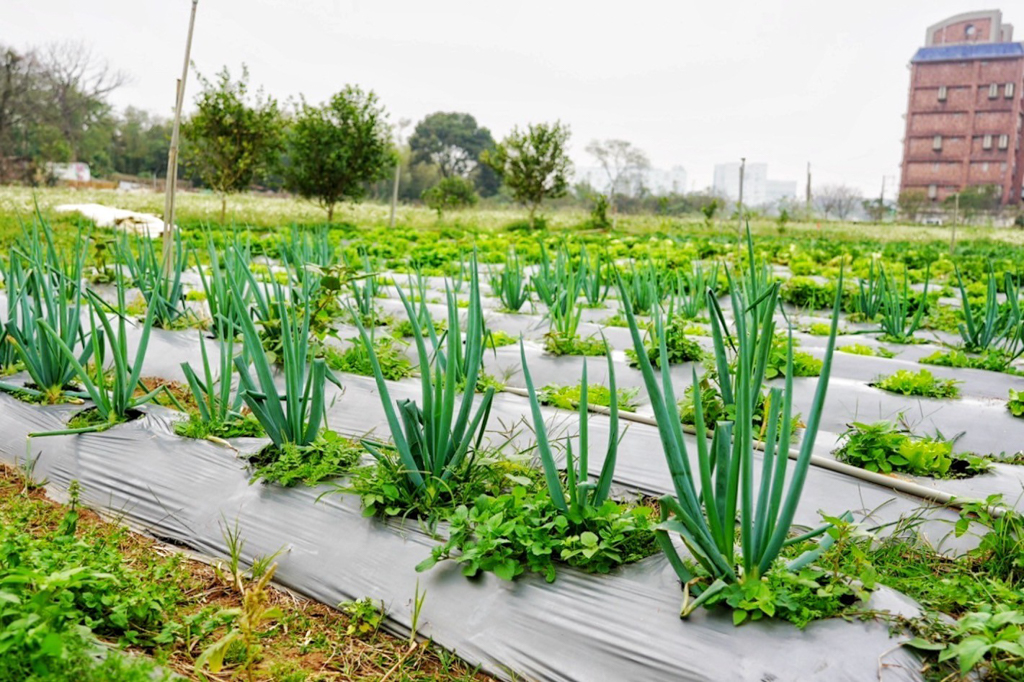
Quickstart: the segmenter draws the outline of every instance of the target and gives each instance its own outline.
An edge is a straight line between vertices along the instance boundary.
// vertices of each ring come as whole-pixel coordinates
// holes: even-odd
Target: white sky
[[[592,138],[625,138],[646,151],[655,167],[685,166],[692,189],[710,186],[714,163],[747,160],[768,163],[770,178],[803,181],[806,163],[811,161],[815,184],[841,181],[876,196],[884,174],[890,189],[898,176],[909,73],[906,67],[928,25],[960,12],[994,7],[975,0],[742,0],[635,0],[631,2],[528,0],[507,3],[455,0],[200,0],[192,56],[200,71],[210,76],[226,64],[237,74],[241,62],[248,64],[252,81],[283,101],[302,93],[311,101],[320,101],[350,82],[376,91],[392,116],[417,121],[432,111],[467,111],[499,139],[514,125],[558,119],[571,124],[573,155],[579,165],[594,165],[583,149]],[[55,40],[84,39],[114,66],[130,73],[134,81],[111,98],[118,107],[130,104],[169,115],[184,48],[190,0],[3,0],[0,16],[0,42],[23,48]],[[1004,16],[1004,21],[1024,23],[1024,9],[1019,6]],[[186,102],[196,93],[196,81],[190,76]]]

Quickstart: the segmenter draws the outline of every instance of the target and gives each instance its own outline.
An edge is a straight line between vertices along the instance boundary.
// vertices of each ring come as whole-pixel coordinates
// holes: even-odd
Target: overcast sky
[[[930,24],[961,12],[994,7],[974,0],[862,0],[844,3],[818,0],[670,1],[635,0],[631,2],[530,0],[503,3],[461,0],[200,0],[192,56],[200,72],[211,75],[226,64],[235,72],[244,61],[254,82],[283,101],[300,94],[319,102],[349,82],[377,92],[395,122],[406,117],[414,122],[434,111],[467,111],[499,139],[515,125],[559,119],[571,125],[573,159],[580,165],[594,164],[583,149],[591,139],[622,138],[645,150],[655,167],[685,166],[692,189],[710,186],[714,164],[739,160],[768,162],[769,178],[803,181],[807,161],[811,161],[815,184],[843,182],[876,196],[885,175],[891,184],[898,176],[909,73],[906,66]],[[112,95],[115,106],[133,105],[169,115],[183,55],[190,0],[4,0],[0,16],[0,41],[21,48],[62,39],[85,39],[97,54],[131,75],[132,83]],[[1024,23],[1024,6],[1010,2],[1004,21]],[[198,85],[190,75],[186,101],[190,103]]]

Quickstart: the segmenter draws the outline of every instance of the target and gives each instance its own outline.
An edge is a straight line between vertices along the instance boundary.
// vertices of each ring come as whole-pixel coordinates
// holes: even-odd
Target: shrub
[[[870,385],[887,391],[900,394],[936,398],[959,398],[958,380],[937,378],[925,369],[914,372],[910,370],[902,369],[887,377],[883,377]]]
[[[471,181],[460,176],[454,176],[443,179],[437,184],[423,192],[422,198],[428,207],[437,212],[439,220],[443,215],[443,211],[470,207],[476,204],[479,198]]]

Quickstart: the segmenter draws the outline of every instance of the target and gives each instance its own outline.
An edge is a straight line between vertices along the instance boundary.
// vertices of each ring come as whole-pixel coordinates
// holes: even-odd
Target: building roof
[[[954,44],[920,48],[911,60],[911,63],[978,59],[1016,58],[1024,56],[1024,43],[1007,43]]]

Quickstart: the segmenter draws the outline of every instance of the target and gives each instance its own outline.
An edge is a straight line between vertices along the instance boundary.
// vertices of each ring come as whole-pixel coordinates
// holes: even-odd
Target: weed
[[[893,422],[882,421],[871,424],[854,421],[842,436],[847,440],[834,453],[838,459],[873,472],[886,473],[901,472],[910,474],[943,478],[957,478],[976,475],[987,470],[989,466],[985,459],[974,455],[954,454],[953,443],[940,437],[917,437]]]
[[[541,389],[539,396],[540,404],[572,410],[579,408],[581,393],[581,385],[565,386],[554,384],[549,384]],[[608,407],[611,403],[610,389],[602,384],[588,384],[588,399],[590,404],[599,406]],[[618,405],[621,410],[632,412],[636,410],[639,387],[617,389]]]
[[[1009,397],[1007,403],[1007,408],[1014,417],[1024,417],[1024,390],[1019,390],[1009,389]]]
[[[893,393],[933,398],[957,398],[960,394],[956,380],[937,378],[926,369],[922,369],[916,372],[906,369],[902,369],[889,376],[880,378],[870,385]]]
[[[1012,374],[1021,374],[1021,371],[1012,366],[1014,357],[999,349],[989,349],[984,351],[979,355],[969,355],[960,349],[953,349],[948,351],[937,351],[919,360],[920,363],[946,367],[979,369]]]
[[[324,359],[332,370],[373,377],[373,368],[367,348],[360,339],[354,339],[343,352],[330,345],[323,345]],[[395,381],[413,376],[414,370],[411,362],[393,338],[384,336],[374,341],[374,350],[384,379]]]
[[[363,449],[360,444],[346,439],[331,430],[323,429],[312,443],[302,446],[287,442],[281,446],[271,444],[248,459],[253,468],[252,479],[289,487],[301,483],[312,486],[347,473],[360,459]]]
[[[862,344],[848,344],[837,348],[838,351],[850,354],[888,358],[895,357],[895,353],[882,346],[874,347]]]

